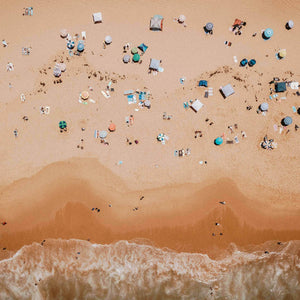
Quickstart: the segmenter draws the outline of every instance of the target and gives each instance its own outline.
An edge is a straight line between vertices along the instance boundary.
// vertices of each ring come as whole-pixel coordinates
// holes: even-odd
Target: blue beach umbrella
[[[223,143],[223,139],[221,137],[217,137],[214,141],[215,145],[221,145]]]
[[[73,49],[75,46],[75,45],[74,41],[69,41],[67,44],[67,48],[69,49]]]
[[[273,34],[273,30],[271,28],[267,28],[264,32],[264,37],[267,39],[271,38]]]
[[[282,120],[282,122],[284,126],[288,126],[288,125],[292,124],[292,118],[288,116],[286,117]]]
[[[77,51],[80,52],[84,51],[84,44],[83,43],[79,43],[77,46]]]

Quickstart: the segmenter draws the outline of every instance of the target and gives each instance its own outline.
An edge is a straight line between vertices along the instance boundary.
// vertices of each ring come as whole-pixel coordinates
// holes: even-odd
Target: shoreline
[[[272,204],[261,206],[260,201],[247,199],[230,179],[226,179],[204,186],[188,184],[143,191],[135,191],[128,189],[122,180],[101,166],[96,166],[95,160],[75,159],[70,161],[52,164],[29,179],[20,180],[1,192],[1,198],[5,203],[5,208],[2,204],[0,220],[6,220],[8,224],[2,227],[1,248],[5,247],[9,251],[16,251],[23,246],[49,238],[76,239],[89,240],[93,243],[107,244],[120,240],[146,239],[159,248],[167,247],[176,251],[204,253],[214,256],[226,249],[232,242],[239,247],[261,244],[270,240],[287,241],[300,239],[300,230],[294,229],[300,227],[299,212],[290,208],[285,211],[274,208]],[[91,181],[87,183],[85,175],[90,175],[90,162],[94,165],[95,172]],[[100,212],[91,211],[92,206],[99,208]],[[224,206],[219,201],[227,201]],[[1,255],[5,255],[5,251],[1,250]],[[118,191],[112,188],[117,185]],[[14,200],[9,203],[9,198]],[[103,182],[99,184],[101,177]],[[31,186],[35,186],[34,192]],[[143,194],[143,199],[139,200]]]

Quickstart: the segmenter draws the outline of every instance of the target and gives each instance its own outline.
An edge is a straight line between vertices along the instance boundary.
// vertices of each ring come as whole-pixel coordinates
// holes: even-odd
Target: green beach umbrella
[[[140,59],[140,55],[137,53],[133,55],[133,60],[134,62],[138,62]]]
[[[59,128],[61,129],[65,129],[67,127],[67,123],[64,121],[60,121],[59,124]]]
[[[217,137],[214,141],[215,145],[221,145],[223,143],[223,139],[221,137]]]
[[[134,54],[138,53],[138,51],[137,47],[135,47],[131,49],[131,53]]]

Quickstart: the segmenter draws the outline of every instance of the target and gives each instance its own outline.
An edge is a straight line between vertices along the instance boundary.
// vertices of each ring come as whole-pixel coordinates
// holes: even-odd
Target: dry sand
[[[217,248],[225,248],[232,242],[242,246],[261,243],[265,241],[299,239],[300,188],[299,135],[292,126],[289,134],[274,132],[273,124],[279,125],[283,116],[290,115],[299,126],[300,116],[292,113],[292,106],[299,106],[299,99],[290,88],[284,95],[288,99],[280,101],[269,100],[269,82],[275,76],[285,79],[299,81],[299,47],[300,1],[287,1],[283,7],[280,1],[253,1],[249,3],[209,1],[173,1],[171,10],[168,2],[154,1],[103,1],[55,1],[34,4],[34,16],[22,16],[22,8],[29,4],[22,1],[14,1],[1,13],[0,24],[3,38],[10,44],[0,49],[1,124],[0,133],[2,139],[0,168],[1,172],[0,220],[9,223],[1,228],[0,247],[15,250],[26,244],[52,237],[89,239],[98,243],[107,243],[121,239],[147,238],[160,247],[169,247],[180,251],[211,252]],[[81,57],[70,57],[59,33],[61,28],[67,28],[71,35],[87,31],[86,49]],[[153,97],[151,109],[135,111],[137,104],[128,105],[123,92],[128,89],[145,89],[151,91]],[[122,64],[122,48],[126,41],[135,47],[143,42],[150,47],[142,57],[143,64]],[[102,145],[94,136],[94,129],[105,130],[111,119],[117,126],[117,131],[108,135],[109,146]],[[149,32],[149,20],[156,13],[164,16],[164,30],[160,32]],[[62,76],[62,83],[54,84],[53,69],[56,60],[66,62],[67,70]],[[224,133],[229,139],[238,134],[240,144],[214,146],[213,139]],[[197,114],[183,108],[183,101],[199,98],[205,105]],[[236,17],[248,22],[241,36],[236,36],[228,30]],[[154,76],[148,73],[149,58],[161,59],[164,72]],[[262,150],[259,145],[266,133],[278,143],[278,148],[272,151]],[[258,60],[254,68],[240,68],[233,60],[233,56]],[[228,83],[234,86],[236,93],[225,101],[218,91],[219,87]],[[199,79],[207,79],[214,92],[213,97],[203,98],[204,89],[196,86]],[[89,96],[97,102],[86,105],[78,103],[79,92],[94,87]],[[115,90],[110,99],[105,99],[100,93],[112,79]],[[261,102],[268,102],[271,108],[265,117],[255,112]],[[261,29],[272,27],[275,35],[267,42],[261,38]],[[215,24],[214,34],[206,37],[202,28],[208,20]],[[191,156],[179,158],[174,156],[174,149],[191,148]],[[98,11],[103,13],[103,24],[93,24],[91,14]],[[155,138],[162,131],[170,137],[165,146],[158,143]],[[280,48],[287,48],[287,57],[279,62],[274,56]],[[58,129],[59,120],[67,120],[69,132],[61,134]],[[180,14],[186,15],[187,28],[172,20]],[[106,35],[112,35],[113,43],[103,50],[102,41]],[[43,104],[51,107],[50,115],[40,115],[39,108]],[[293,19],[296,25],[293,30],[288,31],[283,27],[288,19]],[[134,126],[126,127],[125,117],[134,114]],[[22,56],[21,47],[32,46],[30,56]],[[16,69],[12,72],[6,72],[6,63],[11,61]],[[172,121],[162,120],[163,111],[173,115]],[[139,144],[130,146],[126,142],[126,138],[139,140]],[[227,127],[236,123],[239,127],[232,135]],[[194,139],[194,130],[203,131],[203,137]],[[178,82],[181,76],[188,78],[183,86]],[[20,93],[25,93],[26,102],[21,104]],[[17,139],[12,133],[16,127],[20,133]],[[224,47],[225,40],[233,42],[231,47]],[[84,150],[76,148],[82,138]],[[241,129],[247,133],[247,139],[241,138]],[[99,213],[90,211],[92,207],[101,208]],[[253,105],[253,110],[246,110],[247,105]],[[208,165],[200,165],[198,161],[206,161]],[[30,121],[21,120],[25,114]],[[226,201],[226,205],[220,205],[218,201]]]

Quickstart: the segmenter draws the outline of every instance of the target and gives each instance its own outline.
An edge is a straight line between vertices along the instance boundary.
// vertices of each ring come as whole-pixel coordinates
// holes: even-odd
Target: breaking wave
[[[244,252],[239,250],[235,246],[221,258],[215,260],[204,254],[192,253],[177,253],[166,249],[162,249],[147,245],[124,241],[120,241],[109,245],[92,244],[86,241],[76,240],[53,240],[46,241],[43,245],[35,243],[22,247],[13,257],[0,261],[0,299],[7,299],[152,299],[277,299],[300,299],[300,264],[299,257],[300,241],[291,241],[283,244],[280,251],[271,251],[267,254],[263,251]]]

